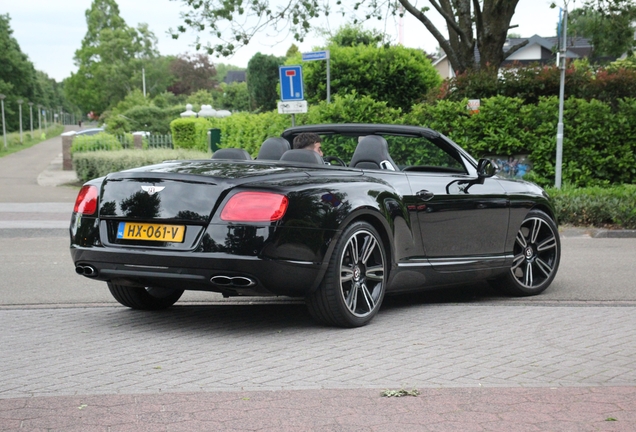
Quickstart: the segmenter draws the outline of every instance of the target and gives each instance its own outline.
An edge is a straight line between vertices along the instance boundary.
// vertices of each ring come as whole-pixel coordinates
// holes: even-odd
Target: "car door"
[[[503,262],[509,215],[509,203],[504,190],[496,178],[482,178],[478,182],[476,169],[468,160],[443,138],[431,139],[421,137],[410,144],[411,150],[411,165],[404,167],[415,199],[415,209],[420,229],[422,243],[427,259],[436,270],[451,271],[484,268]]]

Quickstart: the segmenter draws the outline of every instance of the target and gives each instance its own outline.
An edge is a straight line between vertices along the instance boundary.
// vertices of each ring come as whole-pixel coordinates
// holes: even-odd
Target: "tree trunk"
[[[519,0],[484,0],[481,12],[477,11],[476,16],[477,45],[479,50],[480,56],[479,64],[482,69],[492,69],[496,70],[506,57],[503,50],[511,20],[517,4]],[[478,7],[478,1],[474,0],[475,6]]]
[[[443,35],[432,23],[423,11],[414,7],[409,0],[399,0],[406,11],[416,17],[436,39],[447,56],[456,74],[479,68],[491,68],[495,71],[507,56],[503,50],[511,20],[519,0],[428,0],[434,9],[445,19],[448,29],[448,39]],[[475,48],[476,43],[480,56],[479,61],[476,61]],[[476,39],[473,32],[473,25],[476,30]],[[513,47],[512,53],[519,47]]]

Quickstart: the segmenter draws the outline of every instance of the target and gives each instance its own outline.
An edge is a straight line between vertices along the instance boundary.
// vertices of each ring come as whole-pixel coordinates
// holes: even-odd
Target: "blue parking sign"
[[[279,70],[281,90],[281,101],[295,101],[304,100],[304,96],[302,74],[302,66],[280,66]]]

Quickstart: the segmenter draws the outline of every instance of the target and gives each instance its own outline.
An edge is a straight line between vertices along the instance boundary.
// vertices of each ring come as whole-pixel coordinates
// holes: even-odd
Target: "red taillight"
[[[96,213],[97,207],[97,202],[98,192],[97,187],[93,186],[83,186],[79,192],[76,200],[74,208],[74,212],[86,215],[92,215]]]
[[[280,194],[265,192],[240,192],[231,197],[224,207],[220,217],[223,221],[242,222],[270,222],[280,220],[284,215],[288,206],[288,200],[286,196]]]

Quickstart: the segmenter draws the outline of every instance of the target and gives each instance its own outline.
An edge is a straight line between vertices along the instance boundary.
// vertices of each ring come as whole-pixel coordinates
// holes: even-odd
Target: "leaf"
[[[417,389],[405,390],[407,389],[401,389],[397,390],[384,390],[381,394],[382,397],[396,397],[411,396],[416,397],[421,394],[420,393]]]

